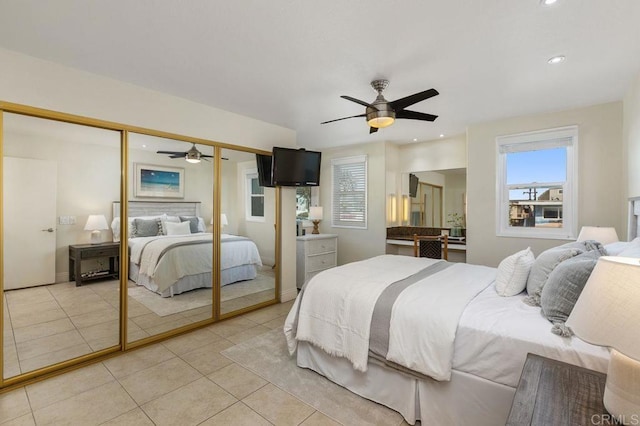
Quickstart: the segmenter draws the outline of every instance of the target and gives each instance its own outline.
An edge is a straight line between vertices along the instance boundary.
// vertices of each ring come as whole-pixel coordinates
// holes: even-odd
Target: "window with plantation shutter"
[[[367,156],[361,156],[332,159],[332,227],[338,227],[367,229]]]

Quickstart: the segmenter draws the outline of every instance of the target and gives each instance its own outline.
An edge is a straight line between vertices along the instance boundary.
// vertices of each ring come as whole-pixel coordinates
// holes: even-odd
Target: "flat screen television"
[[[413,174],[409,174],[409,190],[410,196],[411,198],[415,198],[417,194],[417,190],[419,181],[419,178],[415,175]]]
[[[273,147],[273,183],[277,186],[319,186],[320,176],[321,153],[316,151],[308,151],[304,149],[296,149]]]
[[[272,156],[268,155],[256,154],[256,160],[257,164],[259,185],[263,187],[274,187],[273,179]]]

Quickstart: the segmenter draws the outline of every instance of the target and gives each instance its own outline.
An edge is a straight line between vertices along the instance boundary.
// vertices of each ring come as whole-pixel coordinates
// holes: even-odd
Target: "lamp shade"
[[[577,241],[595,240],[599,242],[604,245],[619,241],[615,228],[610,227],[583,226],[578,237]]]
[[[322,220],[323,218],[323,211],[322,207],[316,206],[312,207],[310,207],[308,218],[310,220]]]
[[[221,225],[224,226],[228,225],[228,220],[226,214],[222,213],[221,216]]]
[[[599,259],[566,323],[578,337],[592,344],[611,347],[629,357],[640,361],[640,260],[636,258],[602,256]]]
[[[89,216],[85,225],[84,230],[91,231],[108,230],[108,225],[106,219],[104,215],[89,215]]]

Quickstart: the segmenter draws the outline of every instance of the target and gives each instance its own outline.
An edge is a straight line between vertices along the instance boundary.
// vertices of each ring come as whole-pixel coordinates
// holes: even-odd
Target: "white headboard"
[[[160,215],[165,213],[170,216],[200,216],[200,212],[201,202],[196,202],[174,201],[169,202],[163,201],[128,201],[128,217],[149,216]],[[112,203],[112,218],[120,217],[120,202],[116,201]]]

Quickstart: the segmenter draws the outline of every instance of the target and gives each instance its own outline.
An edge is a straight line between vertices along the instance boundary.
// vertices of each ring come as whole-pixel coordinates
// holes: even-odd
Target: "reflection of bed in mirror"
[[[199,288],[212,288],[212,281],[213,242],[211,233],[207,233],[204,220],[200,216],[200,202],[156,202],[130,201],[129,206],[129,280],[165,297],[169,297]],[[222,246],[220,263],[221,267],[221,286],[256,278],[258,269],[262,264],[256,244],[249,238],[224,233],[221,237]],[[189,223],[191,233],[184,235],[165,235],[167,228],[181,223]],[[118,234],[119,221],[115,219],[112,225],[114,235]],[[119,203],[113,205],[115,218],[119,215]],[[139,232],[140,225],[147,227],[143,232]],[[192,217],[193,223],[185,220]]]

